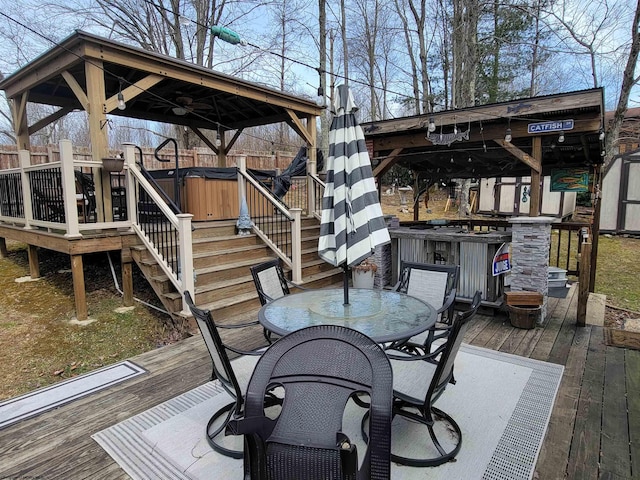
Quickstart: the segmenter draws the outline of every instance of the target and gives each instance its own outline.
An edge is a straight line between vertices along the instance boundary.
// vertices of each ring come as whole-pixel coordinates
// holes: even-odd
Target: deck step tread
[[[208,267],[200,268],[195,269],[197,275],[217,272],[235,268],[246,267],[249,269],[249,267],[266,261],[272,260],[276,257],[270,256],[264,256],[266,257],[244,260],[240,260],[228,263],[217,265],[213,265]]]

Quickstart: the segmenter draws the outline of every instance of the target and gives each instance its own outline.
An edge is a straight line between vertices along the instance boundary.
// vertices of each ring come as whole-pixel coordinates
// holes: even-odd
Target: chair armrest
[[[437,310],[437,314],[441,314],[446,312],[446,321],[443,323],[450,324],[453,317],[453,313],[456,295],[456,290],[454,287],[449,293],[446,298],[444,304]]]
[[[217,328],[226,329],[231,329],[242,328],[257,325],[259,325],[259,320],[249,322],[240,324],[221,324],[217,323],[216,326]]]
[[[427,352],[423,353],[410,353],[404,350],[406,349],[410,349],[416,352],[424,352],[424,346],[420,344],[408,342],[404,342],[400,347],[391,347],[385,350],[385,353],[389,359],[404,361],[408,361],[423,360],[432,363],[437,363],[436,357],[440,354],[443,349],[439,348],[435,351],[430,353]],[[394,354],[392,350],[396,350],[402,354]]]

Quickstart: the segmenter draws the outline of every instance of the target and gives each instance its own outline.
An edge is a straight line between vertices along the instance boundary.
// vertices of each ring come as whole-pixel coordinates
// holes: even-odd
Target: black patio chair
[[[250,268],[254,282],[261,304],[264,305],[280,297],[290,294],[289,284],[293,284],[285,276],[280,260],[276,258],[251,267]]]
[[[419,335],[412,338],[405,345],[405,351],[413,351],[416,347],[420,350],[424,349],[427,353],[431,351],[433,342],[447,336],[453,319],[457,284],[459,273],[459,266],[421,263],[401,261],[400,278],[396,285],[395,290],[418,298],[432,305],[436,310],[438,318],[434,327]],[[400,343],[393,346],[398,347]]]
[[[452,417],[434,405],[449,383],[455,383],[453,376],[455,359],[470,322],[480,306],[482,296],[480,291],[476,291],[470,307],[467,311],[457,313],[446,341],[439,352],[417,356],[401,351],[386,350],[393,368],[394,398],[393,417],[403,417],[409,421],[419,423],[427,427],[430,438],[438,453],[436,457],[424,458],[412,458],[391,454],[391,460],[404,465],[415,466],[436,466],[454,459],[460,450],[462,441],[461,429]],[[445,432],[447,442],[454,446],[447,447],[442,443],[443,438],[438,438],[437,431]],[[445,428],[435,428],[437,422],[442,422]]]
[[[217,325],[214,321],[210,311],[197,308],[189,292],[185,290],[184,297],[191,312],[196,320],[204,341],[212,360],[213,368],[211,380],[217,379],[228,394],[233,398],[231,402],[213,414],[206,427],[206,435],[209,443],[214,450],[224,455],[234,458],[243,458],[243,451],[230,449],[223,446],[215,438],[224,431],[229,420],[233,416],[242,415],[243,401],[243,396],[249,381],[250,373],[265,349],[246,351],[229,346],[223,342],[217,328],[240,328],[256,324],[258,321],[240,325]],[[234,370],[228,355],[228,351],[241,355],[247,355],[245,368],[238,371],[245,372],[237,374]],[[226,414],[226,417],[219,426],[215,426],[216,422]]]
[[[390,433],[392,406],[392,372],[384,351],[368,337],[354,330],[334,325],[322,325],[298,330],[282,338],[271,346],[258,362],[248,387],[246,398],[245,418],[229,421],[228,433],[245,435],[245,478],[277,480],[287,479],[324,480],[351,479],[390,479]],[[343,431],[343,417],[348,400],[364,393],[370,396],[371,427],[368,432],[371,438],[359,468],[357,446]],[[282,387],[284,394],[282,409],[276,419],[265,416],[264,401],[265,393],[275,386]],[[350,404],[348,408],[359,411],[358,407]]]

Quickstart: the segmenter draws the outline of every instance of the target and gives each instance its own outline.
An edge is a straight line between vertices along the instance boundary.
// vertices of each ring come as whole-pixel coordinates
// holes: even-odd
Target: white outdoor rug
[[[392,464],[392,479],[444,479],[531,480],[563,371],[562,366],[501,353],[464,344],[456,360],[456,385],[449,386],[437,405],[452,416],[461,427],[463,435],[462,448],[455,461],[434,468],[414,468]],[[231,400],[217,382],[209,382],[195,389],[93,435],[95,439],[133,479],[242,479],[243,468],[242,461],[224,457],[211,450],[205,437],[205,425],[214,411]],[[396,453],[409,456],[418,453],[429,455],[423,449],[429,448],[426,430],[399,419],[394,421],[392,450]],[[353,407],[354,415],[345,415],[344,431],[356,444],[361,443],[359,424],[363,410]],[[239,448],[242,443],[239,437],[227,437],[228,446]],[[234,368],[244,368],[234,360]],[[364,452],[362,443],[357,451]]]
[[[0,429],[21,420],[34,416],[110,386],[146,372],[146,370],[129,361],[124,361],[81,375],[0,403]]]

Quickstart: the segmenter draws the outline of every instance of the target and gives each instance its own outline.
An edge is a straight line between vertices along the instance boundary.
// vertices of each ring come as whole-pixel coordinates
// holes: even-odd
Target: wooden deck
[[[603,328],[596,326],[576,327],[577,288],[573,288],[566,299],[551,299],[549,305],[551,317],[545,327],[528,330],[513,329],[505,315],[475,317],[466,341],[474,345],[565,365],[565,371],[537,466],[536,479],[640,479],[640,352],[606,346],[603,341]],[[128,477],[102,448],[90,438],[92,434],[208,381],[211,371],[210,360],[203,343],[198,336],[179,343],[140,355],[132,360],[147,369],[149,373],[0,431],[0,479],[120,479]],[[257,328],[251,338],[240,340],[254,344],[262,335]]]

